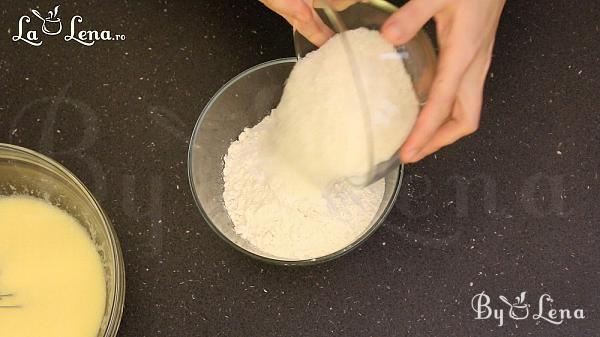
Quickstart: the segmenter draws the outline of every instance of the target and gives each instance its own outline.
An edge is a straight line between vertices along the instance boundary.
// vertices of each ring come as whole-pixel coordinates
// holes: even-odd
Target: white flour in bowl
[[[224,199],[227,210],[235,226],[235,231],[262,251],[286,259],[309,259],[329,254],[342,248],[354,241],[369,225],[380,205],[384,190],[384,180],[380,181],[364,189],[354,187],[345,182],[334,183],[327,190],[322,190],[311,183],[292,169],[284,169],[279,165],[273,165],[273,158],[267,145],[269,133],[273,131],[274,122],[271,116],[267,116],[256,126],[243,132],[237,141],[230,146],[225,162],[224,175]]]
[[[289,77],[281,102],[275,110],[254,127],[245,129],[231,145],[225,158],[224,179],[224,202],[236,232],[262,251],[283,259],[295,260],[317,258],[340,250],[360,237],[372,224],[382,201],[385,188],[383,179],[365,188],[354,187],[344,180],[348,177],[365,172],[367,160],[363,119],[348,61],[339,36],[335,36],[319,49],[298,62]],[[414,123],[418,110],[418,103],[409,77],[401,61],[385,58],[394,53],[393,47],[381,38],[379,32],[359,29],[344,33],[352,46],[365,86],[374,134],[374,154],[376,161],[388,159],[399,147]]]

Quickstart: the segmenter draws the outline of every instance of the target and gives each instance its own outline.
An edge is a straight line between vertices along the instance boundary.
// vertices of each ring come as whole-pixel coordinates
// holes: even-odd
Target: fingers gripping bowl
[[[224,184],[223,172],[225,156],[231,143],[247,128],[251,128],[262,120],[278,104],[282,94],[284,85],[296,61],[295,59],[282,59],[261,64],[242,73],[221,88],[204,109],[196,125],[190,144],[188,164],[190,183],[199,208],[207,223],[227,242],[237,249],[253,257],[276,264],[295,265],[313,264],[336,258],[350,251],[362,242],[381,225],[396,199],[402,176],[402,167],[397,167],[385,176],[385,190],[378,210],[370,223],[352,242],[343,248],[326,255],[308,259],[299,259],[283,258],[261,250],[236,233],[236,229],[228,213],[223,200]],[[422,80],[422,73],[415,73],[409,70],[416,87]],[[380,12],[379,18],[382,23],[389,14]],[[411,52],[406,50],[404,61],[411,58]],[[421,48],[426,49],[431,45],[425,43]],[[373,29],[373,24],[366,24]]]

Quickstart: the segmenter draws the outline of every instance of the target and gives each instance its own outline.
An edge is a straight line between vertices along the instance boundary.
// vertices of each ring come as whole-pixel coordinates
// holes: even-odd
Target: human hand
[[[384,37],[395,45],[406,43],[433,17],[436,22],[437,38],[440,49],[439,62],[428,100],[418,116],[416,123],[400,151],[400,160],[405,163],[415,162],[473,132],[478,129],[483,98],[483,88],[490,62],[497,26],[505,0],[410,0],[393,14],[383,25],[381,31]],[[268,7],[282,15],[290,24],[315,45],[320,46],[334,34],[322,21],[314,10],[312,0],[260,0]],[[355,0],[328,0],[333,7],[340,9],[359,1]]]
[[[383,26],[381,31],[384,37],[395,45],[406,43],[418,32],[427,21],[433,17],[436,22],[437,39],[440,49],[439,62],[428,100],[418,116],[416,123],[400,151],[400,160],[405,163],[415,162],[451,143],[478,130],[483,97],[483,89],[486,76],[490,65],[493,46],[499,19],[505,0],[411,0],[392,15]]]
[[[320,7],[319,0],[258,0],[263,4],[286,19],[291,25],[307,39],[316,46],[320,46],[326,42],[334,33],[321,19],[314,9]],[[329,0],[328,4],[336,10],[342,10],[355,3],[363,1],[361,0]]]

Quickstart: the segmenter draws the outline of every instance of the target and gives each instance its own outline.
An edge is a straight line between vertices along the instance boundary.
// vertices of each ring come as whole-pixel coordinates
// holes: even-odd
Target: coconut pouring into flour
[[[364,117],[350,66],[340,35],[336,35],[320,48],[299,61],[290,74],[281,100],[277,108],[254,127],[245,129],[231,145],[225,158],[224,177],[224,203],[237,233],[263,251],[280,258],[297,260],[317,258],[337,251],[352,243],[370,226],[380,206],[384,192],[383,179],[362,189],[347,182],[347,178],[367,173],[370,155],[376,163],[390,158],[402,144],[415,122],[419,109],[419,104],[410,79],[401,61],[384,57],[395,53],[394,47],[382,38],[377,31],[361,28],[342,33],[352,48],[356,65],[360,68],[373,136],[371,149],[366,146]]]

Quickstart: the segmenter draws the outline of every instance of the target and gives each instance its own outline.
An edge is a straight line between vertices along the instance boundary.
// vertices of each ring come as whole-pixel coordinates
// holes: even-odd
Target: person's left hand
[[[258,0],[263,4],[286,19],[291,26],[299,32],[307,39],[316,46],[320,46],[335,34],[321,19],[314,9],[320,7],[319,0]],[[362,0],[329,0],[329,4],[336,10],[342,10],[355,3]]]

